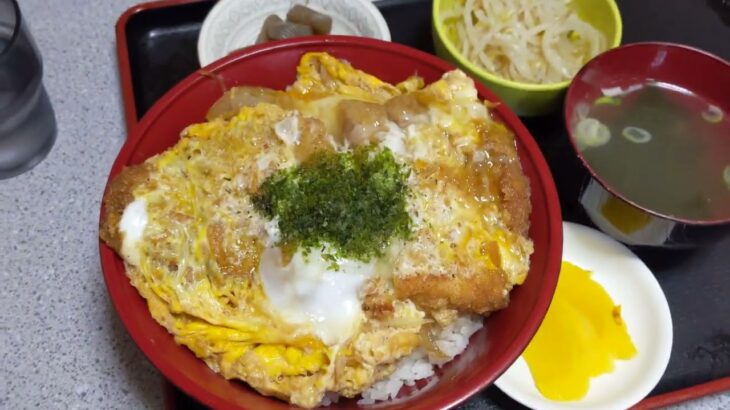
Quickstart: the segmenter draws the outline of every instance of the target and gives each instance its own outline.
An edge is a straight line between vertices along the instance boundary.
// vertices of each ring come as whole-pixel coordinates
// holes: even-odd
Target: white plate
[[[201,66],[205,66],[237,49],[254,44],[260,32],[264,19],[271,14],[276,14],[285,19],[287,11],[295,4],[305,4],[309,7],[330,16],[333,21],[332,34],[369,37],[390,41],[390,32],[381,12],[368,0],[220,0],[212,9],[204,20],[198,40],[198,56]]]
[[[638,351],[635,357],[626,361],[621,360],[615,361],[615,371],[591,379],[589,392],[583,399],[571,402],[553,401],[542,396],[537,389],[525,361],[522,356],[494,383],[504,392],[515,400],[534,409],[627,409],[649,394],[664,373],[670,356],[673,335],[671,315],[664,293],[649,268],[626,247],[602,233],[593,229],[564,221],[563,225],[564,237],[563,259],[580,267],[594,272],[592,278],[603,286],[616,304],[621,305],[622,315],[632,339]]]

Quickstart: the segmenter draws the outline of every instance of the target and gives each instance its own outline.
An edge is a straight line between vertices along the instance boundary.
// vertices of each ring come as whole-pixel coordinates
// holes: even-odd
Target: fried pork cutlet
[[[523,255],[517,259],[522,263],[511,264],[509,258],[505,259],[494,238],[473,240],[473,244],[467,245],[467,250],[471,248],[475,252],[449,251],[449,248],[461,250],[464,239],[454,239],[446,235],[433,235],[434,225],[415,233],[415,244],[405,245],[413,251],[406,261],[420,267],[420,270],[397,269],[394,278],[395,295],[399,299],[410,299],[420,308],[430,312],[454,309],[463,312],[486,314],[506,307],[509,302],[509,292],[515,284],[521,283],[528,270],[524,253],[531,254],[532,246],[525,238],[529,226],[529,215],[531,210],[529,181],[522,171],[513,137],[499,128],[493,128],[482,133],[486,148],[493,165],[489,172],[489,179],[496,181],[496,193],[504,226],[511,232],[515,245]],[[458,215],[450,215],[447,226],[457,226],[461,224]],[[428,258],[440,260],[432,270],[422,268],[429,266]],[[447,248],[446,257],[444,251],[437,250]],[[463,195],[442,195],[454,197]]]

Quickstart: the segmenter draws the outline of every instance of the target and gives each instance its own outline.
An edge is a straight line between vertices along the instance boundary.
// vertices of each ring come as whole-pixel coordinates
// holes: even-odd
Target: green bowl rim
[[[487,71],[475,65],[459,52],[444,31],[444,26],[440,18],[440,5],[443,0],[434,0],[432,6],[432,23],[438,37],[448,51],[456,60],[460,64],[477,75],[500,86],[525,91],[556,91],[567,88],[573,78],[561,82],[545,84],[539,84],[520,82],[507,79]],[[616,30],[608,49],[600,51],[603,52],[619,46],[621,42],[623,28],[621,16],[615,0],[605,0],[608,5],[611,12],[611,16],[615,22]]]

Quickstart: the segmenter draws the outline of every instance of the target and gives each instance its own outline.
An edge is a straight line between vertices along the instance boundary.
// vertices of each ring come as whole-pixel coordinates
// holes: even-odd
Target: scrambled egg
[[[530,209],[528,181],[522,172],[512,134],[491,116],[486,106],[479,101],[472,80],[458,70],[427,86],[416,76],[396,85],[388,84],[324,53],[308,53],[300,61],[297,81],[284,92],[251,87],[231,88],[210,110],[206,122],[188,126],[175,146],[137,166],[126,168],[111,184],[104,197],[105,216],[99,235],[124,258],[129,279],[148,302],[151,315],[184,345],[226,378],[242,380],[262,392],[304,407],[316,407],[327,391],[353,397],[393,372],[397,361],[418,349],[425,349],[434,362],[451,359],[432,342],[435,334],[463,314],[488,314],[507,305],[511,288],[525,279],[533,246],[527,235]],[[280,234],[276,219],[268,219],[255,209],[251,196],[273,173],[300,164],[318,151],[345,152],[365,143],[389,151],[410,170],[407,210],[413,224],[409,239],[392,241],[382,255],[367,261],[339,259],[334,267],[319,250],[305,252],[279,247]]]

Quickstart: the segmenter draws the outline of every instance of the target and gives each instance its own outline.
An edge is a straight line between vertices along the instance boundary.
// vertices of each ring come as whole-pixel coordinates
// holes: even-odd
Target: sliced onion
[[[633,84],[627,87],[624,91],[624,95],[627,94],[631,93],[635,91],[641,90],[644,86],[643,84]]]
[[[621,96],[626,95],[635,91],[641,90],[644,86],[643,84],[637,84],[633,84],[626,87],[625,89],[619,86],[608,88],[602,88],[601,91],[604,96],[613,97]]]
[[[588,104],[584,103],[577,103],[575,107],[575,112],[577,116],[577,118],[582,119],[587,117],[589,113],[590,108]]]
[[[724,114],[722,110],[718,107],[714,105],[709,105],[707,109],[703,111],[701,115],[703,119],[711,123],[719,123],[724,118]]]
[[[575,128],[575,138],[580,150],[587,147],[598,147],[604,145],[609,142],[611,138],[611,134],[609,129],[606,125],[594,118],[588,117],[579,120]]]
[[[641,144],[648,143],[652,139],[652,135],[646,130],[642,128],[631,126],[625,127],[622,131],[622,135],[628,140],[634,143]]]
[[[601,90],[604,96],[613,97],[623,94],[623,92],[622,88],[617,86],[618,87],[604,88]]]

